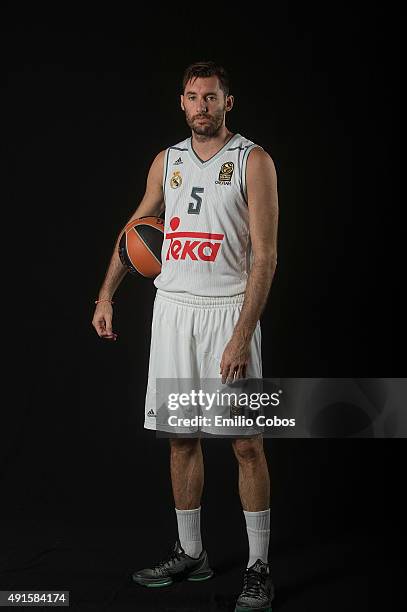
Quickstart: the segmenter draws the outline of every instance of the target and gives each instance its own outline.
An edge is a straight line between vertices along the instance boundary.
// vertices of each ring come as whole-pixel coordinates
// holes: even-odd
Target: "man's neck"
[[[210,158],[218,152],[232,137],[233,133],[224,126],[215,136],[196,135],[193,131],[192,134],[192,147],[199,157],[204,160]]]

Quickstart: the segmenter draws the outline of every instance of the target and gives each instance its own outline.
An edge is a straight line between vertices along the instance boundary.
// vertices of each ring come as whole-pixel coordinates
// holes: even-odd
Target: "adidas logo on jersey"
[[[184,260],[189,259],[197,261],[215,261],[225,234],[218,233],[185,231],[173,231],[165,233],[165,239],[169,239],[170,243],[166,255],[166,260],[174,259],[177,260]],[[172,230],[177,230],[180,223],[180,217],[173,217],[170,221],[170,226]]]
[[[182,159],[181,158],[180,156],[173,164],[174,165],[178,165],[183,163]]]
[[[153,409],[151,409],[147,412],[147,416],[154,418],[156,417],[155,413],[154,413]]]

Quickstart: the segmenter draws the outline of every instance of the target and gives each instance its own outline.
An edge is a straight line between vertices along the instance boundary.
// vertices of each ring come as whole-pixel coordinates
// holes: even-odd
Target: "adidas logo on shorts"
[[[151,418],[155,418],[156,416],[153,410],[154,409],[150,409],[147,413],[147,417],[148,416]]]

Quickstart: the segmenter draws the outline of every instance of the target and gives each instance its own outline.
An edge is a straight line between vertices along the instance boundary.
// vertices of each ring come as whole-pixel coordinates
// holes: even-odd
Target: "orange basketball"
[[[164,219],[154,216],[146,216],[130,221],[124,228],[119,243],[119,256],[122,264],[126,266],[131,273],[141,275],[148,278],[154,278],[160,274],[161,270],[161,251],[164,235]]]

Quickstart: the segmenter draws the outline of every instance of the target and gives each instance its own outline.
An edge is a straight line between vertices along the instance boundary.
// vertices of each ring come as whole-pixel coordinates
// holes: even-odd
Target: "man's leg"
[[[179,541],[177,541],[172,554],[165,560],[149,568],[135,571],[132,576],[134,581],[139,584],[150,587],[168,586],[180,578],[195,582],[206,580],[212,577],[213,571],[210,567],[206,551],[202,549],[200,526],[200,503],[204,480],[202,452],[199,438],[174,438],[170,440],[171,452],[171,476],[178,523]]]
[[[199,438],[170,438],[171,454],[170,463],[172,484],[178,527],[178,531],[180,543],[187,555],[195,558],[199,556],[202,550],[202,545],[200,523],[200,505],[204,481],[204,469],[202,451]]]
[[[232,443],[233,449],[239,465],[239,493],[246,522],[249,544],[249,561],[247,567],[250,567],[259,557],[264,563],[268,563],[268,551],[270,535],[270,480],[267,462],[263,448],[263,439],[261,435],[250,438],[235,438]]]

